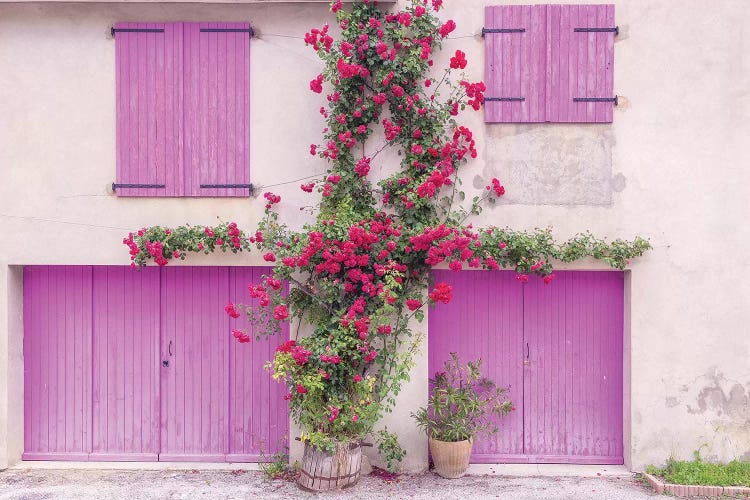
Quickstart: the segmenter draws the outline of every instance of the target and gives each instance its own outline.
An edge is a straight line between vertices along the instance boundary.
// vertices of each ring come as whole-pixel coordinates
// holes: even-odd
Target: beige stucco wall
[[[463,119],[475,132],[481,156],[465,170],[466,187],[479,190],[494,175],[506,181],[508,199],[475,221],[519,228],[552,225],[561,238],[586,229],[607,237],[649,236],[655,249],[632,265],[629,280],[630,403],[628,452],[634,470],[671,455],[686,457],[701,446],[705,456],[724,459],[750,455],[750,289],[744,268],[750,231],[745,223],[750,211],[749,135],[750,40],[741,23],[750,13],[746,0],[690,1],[616,0],[616,19],[622,31],[616,42],[615,90],[624,99],[611,125],[484,125],[480,113]],[[251,178],[260,188],[325,170],[325,165],[307,154],[308,145],[317,141],[322,124],[317,110],[325,98],[306,91],[308,82],[322,67],[300,38],[308,28],[328,21],[325,4],[264,3],[243,5],[157,4],[0,4],[0,280],[0,469],[19,458],[22,432],[22,377],[19,267],[28,264],[128,264],[122,237],[130,229],[156,224],[211,223],[221,218],[252,228],[262,211],[263,199],[119,199],[106,189],[114,179],[114,43],[107,30],[114,21],[250,20],[259,36],[251,44]],[[457,47],[467,52],[471,80],[483,78],[483,41],[474,35],[482,26],[484,0],[447,0],[444,15],[459,23],[454,39],[445,41],[443,63]],[[415,471],[426,466],[425,441],[414,429],[407,415],[424,400],[427,363],[422,359],[388,426],[406,436],[410,449],[405,468]],[[283,196],[282,212],[300,224],[309,198],[294,183],[273,189]],[[257,256],[219,255],[194,259],[189,263],[233,265],[261,263]],[[576,267],[602,267],[588,261]]]

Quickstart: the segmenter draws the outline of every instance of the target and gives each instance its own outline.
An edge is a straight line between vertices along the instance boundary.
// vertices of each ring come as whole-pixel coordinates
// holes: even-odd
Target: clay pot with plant
[[[497,386],[495,382],[481,375],[481,360],[461,364],[457,353],[451,353],[451,359],[446,362],[443,371],[437,372],[430,382],[430,392],[427,405],[411,415],[416,419],[418,427],[428,433],[429,447],[436,474],[446,478],[458,478],[464,476],[468,467],[472,448],[475,437],[498,433],[497,418],[507,415],[514,408],[507,396],[507,388]]]

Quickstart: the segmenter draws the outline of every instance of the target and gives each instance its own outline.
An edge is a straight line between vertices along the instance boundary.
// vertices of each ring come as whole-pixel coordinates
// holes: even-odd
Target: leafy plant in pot
[[[444,371],[436,373],[434,378],[430,380],[430,393],[427,406],[412,414],[419,428],[427,432],[430,450],[437,474],[446,478],[458,478],[464,475],[468,466],[474,439],[479,435],[492,434],[498,432],[496,420],[515,409],[507,396],[507,388],[499,387],[491,380],[481,375],[481,359],[474,362],[461,363],[456,353],[451,353],[451,359],[445,362]]]

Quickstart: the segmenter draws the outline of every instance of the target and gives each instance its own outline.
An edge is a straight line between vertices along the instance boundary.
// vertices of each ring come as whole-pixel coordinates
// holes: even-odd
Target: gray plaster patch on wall
[[[615,140],[611,126],[604,124],[534,124],[530,125],[489,125],[486,146],[486,167],[482,176],[477,176],[473,183],[476,188],[482,188],[492,176],[499,178],[506,188],[505,203],[515,204],[611,206],[613,191],[623,191],[627,180],[621,173],[613,178],[613,148]]]

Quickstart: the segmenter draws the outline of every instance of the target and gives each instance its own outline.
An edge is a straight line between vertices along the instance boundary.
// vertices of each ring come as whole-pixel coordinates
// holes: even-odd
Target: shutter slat
[[[496,65],[495,48],[495,37],[489,36],[485,36],[485,83],[488,90],[495,88],[495,69]],[[484,103],[485,122],[494,122],[496,103],[487,101]],[[494,12],[495,8],[487,5],[484,10],[485,28],[495,28],[494,21]]]
[[[198,91],[200,75],[199,52],[199,33],[189,25],[183,25],[184,53],[184,92],[183,96],[184,118],[182,125],[184,133],[183,154],[185,169],[185,193],[191,195],[198,189],[197,180],[192,170],[192,166],[200,161],[197,156],[200,152],[200,135],[198,105],[200,96]]]
[[[615,97],[614,84],[614,43],[615,35],[611,33],[601,33],[604,37],[604,62],[605,80],[603,93],[603,97]],[[615,10],[614,5],[607,5],[605,8],[605,22],[604,27],[615,27]],[[604,110],[601,122],[613,122],[614,107],[609,102],[599,106]]]
[[[557,115],[550,119],[550,121],[565,121],[569,114],[572,102],[568,97],[571,76],[570,71],[570,44],[572,29],[570,9],[560,6],[560,35],[558,47],[559,51],[558,55],[560,63],[560,80],[557,91],[552,96],[557,105]]]
[[[249,23],[185,23],[187,78],[185,101],[188,105],[186,123],[186,143],[185,156],[186,168],[190,174],[190,182],[185,195],[199,197],[215,196],[248,197],[250,191],[246,188],[214,187],[225,185],[249,185],[249,38],[247,32],[201,32],[200,28],[221,29],[250,29]]]
[[[526,122],[544,122],[546,114],[546,100],[547,58],[547,35],[546,6],[542,5],[531,6],[532,16],[532,24],[531,29],[526,38],[532,49],[527,63],[532,69],[533,77],[531,81],[531,86],[527,100],[531,109],[531,113]]]
[[[596,74],[596,92],[595,97],[605,97],[606,87],[606,58],[605,54],[606,44],[606,39],[610,37],[609,33],[603,32],[595,32],[596,48],[596,62],[594,66]],[[606,11],[603,9],[595,9],[596,13],[596,26],[601,27],[605,26],[606,18]],[[594,121],[601,122],[604,120],[604,106],[600,106],[594,102]]]
[[[154,78],[155,93],[153,94],[152,101],[156,116],[165,117],[159,124],[154,122],[154,135],[151,136],[151,142],[150,149],[157,158],[161,160],[157,162],[157,179],[160,184],[170,185],[174,186],[174,182],[166,183],[167,175],[166,132],[169,120],[166,114],[166,68],[165,64],[167,43],[165,34],[155,34],[154,39],[155,43]]]
[[[578,49],[578,90],[575,96],[585,96],[588,88],[588,34],[579,34],[574,39],[573,43],[577,45]],[[576,106],[576,116],[574,121],[579,122],[585,122],[587,109],[588,104],[579,102]],[[578,26],[586,26],[588,23],[588,11],[585,5],[580,5],[578,8]]]
[[[525,37],[526,33],[521,33],[520,36],[514,36],[508,37],[512,47],[512,65],[510,69],[509,78],[510,89],[513,96],[518,96],[522,95],[521,80],[521,67],[522,63],[521,56],[521,39]],[[515,101],[507,101],[503,104],[507,107],[507,115],[511,120],[515,121],[520,119],[520,108],[521,102]],[[513,26],[520,26],[522,21],[521,16],[521,6],[510,6],[511,22]]]
[[[513,52],[513,36],[501,36],[502,42],[501,50],[505,57],[504,63],[502,67],[502,83],[500,88],[499,97],[514,97],[511,86],[512,76],[515,59]],[[506,6],[502,8],[502,22],[501,27],[514,27],[511,6]],[[511,108],[510,102],[504,101],[501,104],[501,121],[512,121]]]
[[[586,77],[586,93],[580,97],[598,97],[596,83],[597,78],[596,63],[597,45],[596,41],[597,33],[587,33],[582,35],[587,39]],[[597,21],[597,9],[591,5],[585,6],[586,16],[586,27],[594,27]],[[586,112],[585,121],[590,122],[595,120],[595,104],[589,101],[586,105]]]
[[[516,37],[519,47],[518,53],[519,57],[518,82],[518,88],[517,95],[522,95],[526,93],[534,94],[537,82],[532,76],[533,73],[532,66],[527,63],[533,55],[530,44],[526,43],[528,34],[522,32],[520,37]],[[526,100],[515,103],[513,111],[515,120],[523,122],[527,122],[534,119],[530,115],[531,105],[535,103],[535,100]],[[533,33],[532,18],[532,10],[531,6],[525,5],[517,7],[519,18],[519,26],[532,26]]]
[[[546,113],[545,117],[546,121],[557,121],[560,114],[561,101],[558,97],[560,93],[561,75],[561,68],[563,68],[561,58],[561,5],[549,5],[547,11],[547,35],[548,39],[547,48],[547,69],[546,92]]]

